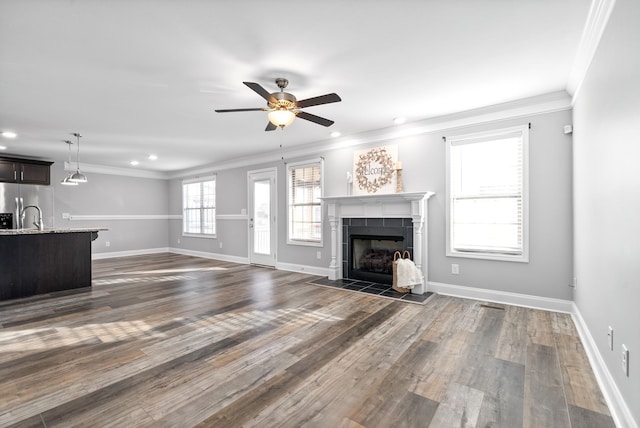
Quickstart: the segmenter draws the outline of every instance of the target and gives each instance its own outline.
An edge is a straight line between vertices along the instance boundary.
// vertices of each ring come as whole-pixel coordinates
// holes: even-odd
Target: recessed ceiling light
[[[339,131],[335,131],[331,133],[330,136],[334,138],[341,136],[341,133]]]
[[[139,164],[139,162],[135,160],[133,160],[129,162],[131,164],[129,165],[135,166]]]
[[[5,146],[0,146],[0,150],[5,150],[8,148]]]
[[[158,158],[158,156],[154,154],[150,154],[148,157],[149,160],[157,160]]]
[[[15,132],[9,131],[4,131],[1,133],[2,137],[12,139],[17,137],[17,135]]]
[[[397,117],[393,119],[394,124],[398,125],[402,124],[406,122],[406,118],[404,117]]]

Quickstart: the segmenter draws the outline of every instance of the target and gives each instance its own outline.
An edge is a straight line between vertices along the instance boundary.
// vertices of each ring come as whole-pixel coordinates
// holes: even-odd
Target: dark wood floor
[[[434,295],[424,306],[306,284],[312,276],[171,254],[94,261],[93,289],[0,303],[0,426],[53,426],[282,427],[613,427],[613,423],[572,322],[568,315]]]

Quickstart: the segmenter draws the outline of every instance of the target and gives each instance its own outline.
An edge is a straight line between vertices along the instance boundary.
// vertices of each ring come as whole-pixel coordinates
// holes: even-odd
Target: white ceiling
[[[0,154],[66,160],[68,147],[62,142],[74,131],[81,132],[81,163],[133,168],[127,163],[136,158],[143,170],[174,171],[297,146],[327,140],[332,130],[347,136],[391,126],[393,117],[404,116],[411,122],[566,89],[590,8],[589,0],[327,0],[311,2],[285,0],[183,1],[155,0],[104,1],[95,0],[0,0],[0,130],[13,130],[20,135],[14,140],[0,139],[0,145],[8,147]],[[308,112],[336,121],[329,129],[301,119],[283,130],[264,132],[267,120],[265,112],[215,113],[214,108],[264,107],[265,101],[241,82],[257,82],[271,92],[276,91],[275,77],[289,78],[288,90],[299,99],[335,92],[341,96],[343,102],[307,108]],[[146,159],[151,152],[160,158],[154,162]]]

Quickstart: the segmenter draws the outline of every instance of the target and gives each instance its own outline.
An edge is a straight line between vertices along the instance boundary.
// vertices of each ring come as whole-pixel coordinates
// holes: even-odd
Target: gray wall
[[[578,282],[574,300],[612,376],[636,420],[640,421],[640,289],[638,282],[640,275],[640,87],[638,83],[640,76],[640,3],[636,0],[618,0],[585,80],[575,99],[574,120],[575,270]],[[630,377],[626,377],[621,370],[621,346],[624,342],[630,351]],[[607,347],[607,326],[614,327],[614,350]]]
[[[216,239],[182,236],[182,219],[171,219],[169,227],[169,246],[178,250],[195,251],[244,258],[248,257],[248,234],[247,221],[243,219],[217,219]],[[169,180],[169,213],[173,216],[182,216],[182,180],[187,179],[216,174],[216,216],[241,216],[241,210],[247,208],[247,168],[236,168],[227,170],[206,172],[195,175],[187,175],[182,178]]]
[[[399,156],[403,163],[405,191],[433,191],[437,194],[429,200],[429,280],[436,282],[568,300],[572,300],[572,290],[568,287],[573,277],[571,157],[571,137],[563,134],[563,126],[571,122],[571,111],[561,111],[522,118],[410,137],[369,145],[398,144]],[[532,126],[530,133],[530,263],[520,263],[445,257],[445,147],[441,136],[479,131],[490,128],[512,126],[529,122]],[[278,171],[278,263],[327,268],[330,260],[330,233],[328,223],[325,217],[324,248],[290,245],[286,244],[286,162],[279,161],[254,166],[219,171],[217,178],[217,214],[238,214],[247,204],[247,174],[248,170],[276,167]],[[218,240],[181,237],[180,220],[172,220],[170,230],[170,246],[184,249],[244,257],[248,257],[246,221],[230,220],[218,221]],[[302,158],[285,159],[290,162],[324,156],[325,196],[346,195],[345,173],[352,170],[354,147],[323,152]],[[181,179],[173,179],[170,185],[170,214],[181,214]],[[451,275],[451,263],[459,263],[460,275]],[[321,259],[317,258],[317,251],[321,251]],[[219,248],[219,241],[223,241],[223,248]],[[234,245],[228,244],[230,237]]]
[[[571,300],[572,293],[569,287],[573,276],[572,231],[571,148],[571,137],[563,134],[563,126],[571,122],[571,111],[562,111],[495,123],[472,126],[405,138],[389,142],[398,144],[399,158],[403,164],[404,191],[432,191],[436,194],[429,199],[429,281],[545,297]],[[447,257],[445,250],[445,144],[442,137],[500,127],[506,127],[524,124],[531,122],[530,139],[530,263],[522,263]],[[352,169],[353,149],[345,149],[327,153],[325,157],[326,195],[345,195],[345,174]],[[451,275],[451,263],[459,263],[460,275]]]
[[[100,232],[98,239],[92,243],[93,254],[166,248],[168,247],[168,222],[167,218],[169,193],[168,180],[131,177],[84,172],[88,177],[88,182],[75,186],[64,186],[59,183],[66,175],[62,162],[57,162],[52,166],[51,179],[54,196],[54,212],[53,227],[107,227],[108,231]],[[74,215],[104,216],[104,218],[94,220],[70,221],[62,218],[63,213]],[[135,216],[164,216],[164,219],[135,218]],[[124,216],[124,219],[115,219],[115,216]],[[105,246],[108,241],[110,246]]]

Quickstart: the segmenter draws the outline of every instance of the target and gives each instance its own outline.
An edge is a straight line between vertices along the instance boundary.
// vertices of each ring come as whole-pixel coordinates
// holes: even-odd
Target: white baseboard
[[[578,308],[574,302],[573,306],[572,317],[598,383],[617,427],[638,428],[638,424],[634,419],[628,406],[621,394],[597,347],[596,343],[587,326]]]
[[[315,275],[324,276],[328,277],[332,269],[326,268],[297,264],[277,262],[276,265],[276,269],[281,270],[295,272],[301,272]]]
[[[428,282],[428,291],[451,296],[492,302],[543,310],[573,314],[573,302],[568,300],[541,297],[537,296],[514,293],[485,289],[433,282]]]
[[[231,262],[242,264],[249,264],[249,258],[216,253],[205,252],[171,247],[159,248],[134,250],[128,251],[110,252],[96,253],[92,255],[92,260],[141,255],[163,253],[173,253],[216,260]],[[302,272],[322,276],[329,276],[330,268],[325,268],[288,263],[276,263],[276,269],[280,270],[296,272]]]
[[[231,262],[242,264],[249,264],[249,259],[246,257],[235,256],[223,254],[181,249],[182,248],[171,247],[166,250],[168,252],[204,258],[216,260]]]
[[[92,255],[92,260],[107,259],[109,258],[124,257],[142,255],[151,254],[164,253],[169,252],[169,248],[163,247],[165,248],[158,248],[146,249],[123,251],[110,252],[94,253]]]

